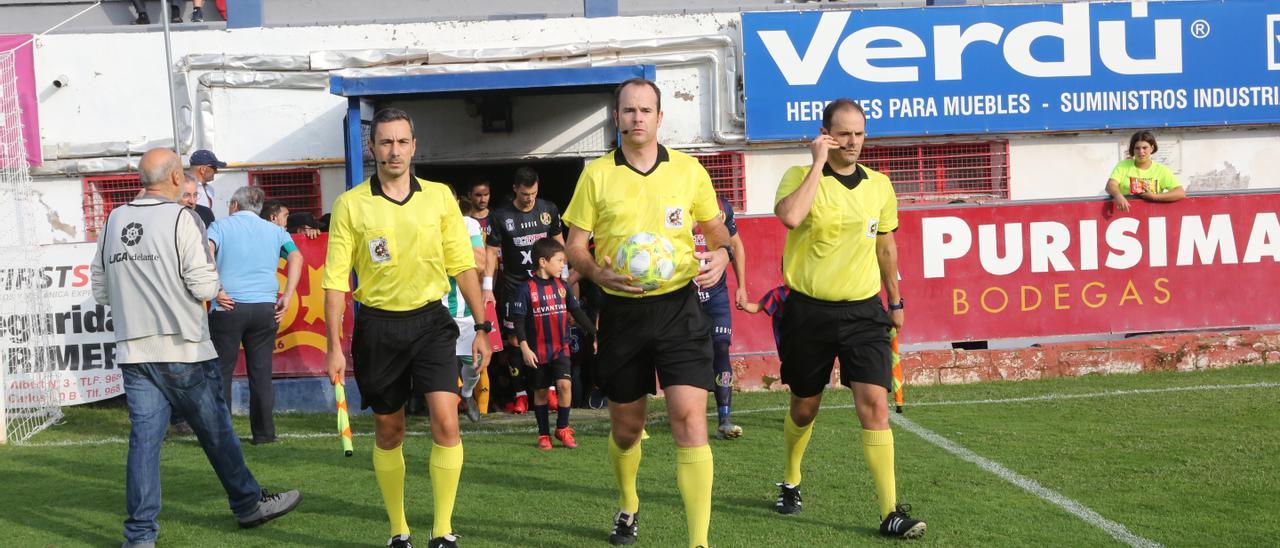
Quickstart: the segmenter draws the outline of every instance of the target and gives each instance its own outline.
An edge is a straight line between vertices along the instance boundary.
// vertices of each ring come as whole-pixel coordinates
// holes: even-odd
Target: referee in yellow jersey
[[[916,538],[923,535],[927,524],[908,515],[909,507],[897,505],[892,432],[889,428],[887,394],[892,390],[890,328],[901,328],[905,317],[897,277],[897,256],[894,232],[898,227],[896,195],[888,177],[856,162],[865,141],[866,115],[859,104],[849,99],[837,99],[824,108],[821,134],[811,142],[812,165],[791,167],[782,178],[775,199],[775,214],[788,229],[783,255],[784,282],[792,290],[781,311],[779,350],[782,380],[791,390],[790,410],[784,421],[785,469],[775,510],[785,515],[801,512],[801,463],[835,359],[839,360],[841,381],[852,389],[856,413],[862,428],[862,444],[879,502],[880,534],[891,537]],[[889,302],[888,313],[878,295],[883,287]]]
[[[690,546],[708,546],[713,468],[706,427],[706,393],[714,387],[711,323],[699,303],[692,281],[707,288],[718,282],[729,262],[729,241],[709,175],[696,159],[658,144],[656,135],[662,121],[660,90],[652,81],[637,78],[624,82],[616,89],[614,119],[622,137],[620,147],[586,165],[563,219],[569,227],[568,256],[573,267],[605,290],[599,318],[598,359],[603,389],[608,397],[612,429],[607,452],[621,494],[610,542],[616,545],[636,543],[638,502],[635,483],[641,457],[640,437],[645,423],[646,395],[656,393],[655,374],[664,392],[677,454],[676,480],[684,502]],[[647,232],[668,240],[675,251],[673,276],[657,288],[642,292],[628,276],[615,272],[610,259],[631,236]],[[708,239],[707,253],[695,253],[692,230],[696,223]],[[595,234],[595,258],[588,249],[590,235]]]
[[[378,167],[373,176],[339,196],[333,205],[324,278],[328,373],[331,378],[342,379],[347,363],[340,344],[346,295],[350,288],[350,275],[353,269],[359,282],[353,297],[362,305],[355,318],[351,344],[354,372],[363,408],[373,408],[376,436],[372,466],[387,509],[391,536],[388,547],[412,547],[404,510],[405,464],[401,447],[405,429],[404,406],[411,396],[410,387],[427,393],[433,442],[430,458],[430,476],[434,501],[434,524],[428,548],[457,546],[450,521],[464,457],[456,418],[459,399],[455,345],[460,331],[441,300],[450,289],[449,276],[454,277],[475,317],[477,332],[492,330],[485,320],[479,280],[469,236],[458,206],[447,186],[413,177],[410,166],[416,147],[412,121],[404,111],[384,108],[373,117],[370,146]],[[476,336],[472,349],[482,372],[490,355],[487,336]]]

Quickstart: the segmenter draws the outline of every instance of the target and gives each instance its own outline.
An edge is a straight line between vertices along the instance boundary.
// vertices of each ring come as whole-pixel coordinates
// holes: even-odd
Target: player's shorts
[[[518,287],[509,287],[504,284],[500,292],[496,295],[495,310],[498,318],[496,323],[504,349],[518,348],[518,346],[509,345],[507,341],[515,337],[515,326],[510,316],[510,300],[514,299],[518,291]]]
[[[553,387],[558,380],[572,380],[570,356],[565,355],[547,363],[541,364],[535,369],[526,365],[522,366],[522,374],[534,382],[532,388],[538,389]]]
[[[476,336],[475,325],[475,321],[473,316],[467,316],[463,317],[452,317],[459,331],[456,344],[455,355],[460,356],[469,357],[473,355],[472,348]]]
[[[704,311],[709,317],[712,324],[712,338],[714,342],[730,343],[732,332],[731,309],[729,295],[726,285],[722,284],[706,292],[698,291],[699,300]]]
[[[675,385],[687,385],[709,390],[713,389],[711,322],[699,304],[694,286],[690,285],[675,292],[653,297],[629,298],[606,295],[602,301],[599,324],[599,350],[596,360],[600,377],[600,386],[611,401],[622,403],[634,402],[646,394],[656,394],[655,371],[658,383],[664,388]]]
[[[437,301],[411,311],[386,311],[363,305],[355,316],[351,347],[355,379],[360,391],[362,408],[372,408],[375,414],[391,414],[401,409],[411,396],[410,385],[417,393],[443,391],[458,393],[458,375],[455,345],[460,331],[444,305]]]
[[[825,301],[813,298],[793,290],[783,306],[784,312],[781,318],[779,352],[781,363],[781,379],[797,397],[811,397],[821,393],[830,380],[834,360],[839,358],[841,383],[851,387],[854,382],[878,385],[892,391],[892,355],[889,333],[892,323],[878,296],[858,301]]]

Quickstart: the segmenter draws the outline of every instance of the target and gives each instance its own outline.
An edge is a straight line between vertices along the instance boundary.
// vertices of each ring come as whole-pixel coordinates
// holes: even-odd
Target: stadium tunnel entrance
[[[487,163],[443,164],[416,165],[417,177],[451,185],[460,196],[466,193],[472,181],[485,180],[491,184],[490,208],[515,200],[512,185],[514,173],[518,168],[526,166],[534,169],[539,177],[539,198],[553,202],[562,213],[567,207],[584,166],[584,159],[570,158],[566,159],[536,159]]]
[[[417,176],[451,184],[460,195],[474,179],[488,179],[492,190],[491,207],[511,199],[513,174],[520,166],[529,166],[539,173],[540,197],[553,202],[564,211],[586,162],[613,148],[619,138],[611,116],[613,91],[619,83],[634,77],[654,78],[654,65],[494,71],[479,65],[474,71],[374,76],[334,75],[330,81],[331,93],[348,98],[347,116],[344,122],[346,189],[359,184],[374,168],[368,146],[372,116],[378,109],[392,107],[403,109],[413,118],[418,145],[414,160]],[[419,67],[423,71],[439,67]]]

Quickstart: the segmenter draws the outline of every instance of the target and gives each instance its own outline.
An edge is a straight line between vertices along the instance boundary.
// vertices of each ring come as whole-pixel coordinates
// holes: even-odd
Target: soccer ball
[[[648,232],[641,232],[630,237],[618,249],[613,265],[615,272],[633,277],[632,284],[647,291],[656,289],[672,278],[675,270],[675,253],[673,245],[667,238]]]

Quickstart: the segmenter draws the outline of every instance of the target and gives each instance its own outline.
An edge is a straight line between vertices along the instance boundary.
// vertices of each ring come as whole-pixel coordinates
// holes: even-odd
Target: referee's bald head
[[[661,92],[659,87],[653,81],[640,77],[635,77],[622,82],[615,90],[614,95],[614,110],[617,111],[620,107],[622,91],[629,86],[647,86],[652,89],[657,99],[656,107],[659,112],[661,111]]]
[[[829,102],[823,110],[822,127],[831,131],[833,117],[838,112],[845,110],[853,110],[857,112],[866,120],[865,110],[858,102],[848,98],[840,98]]]

